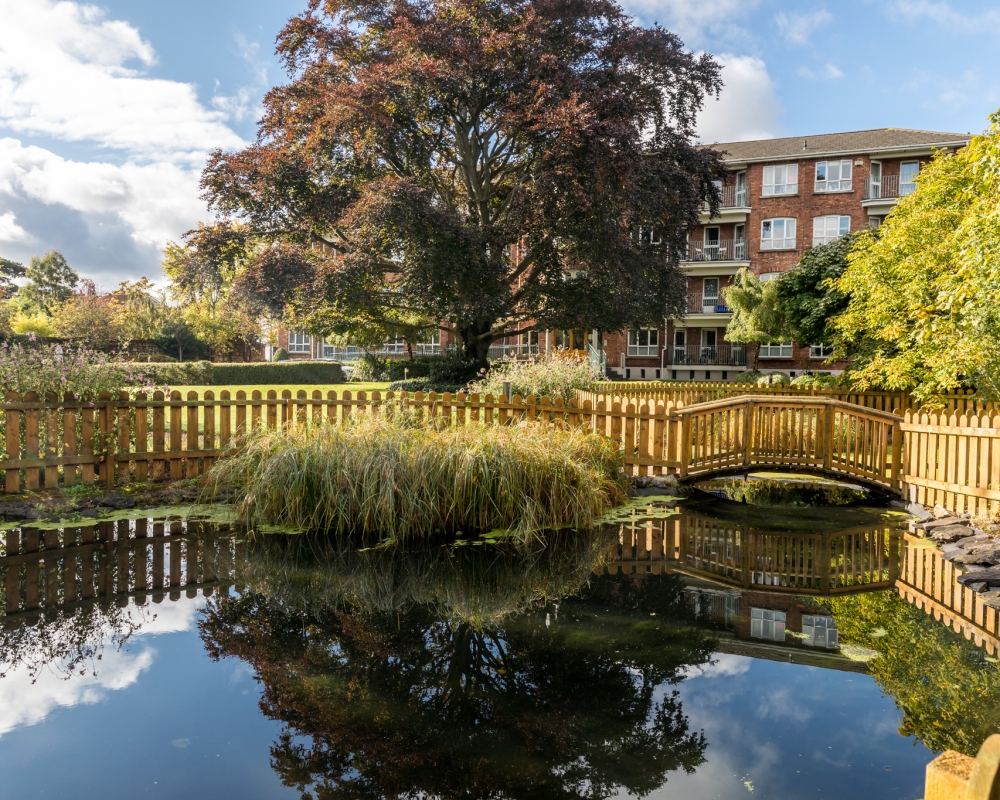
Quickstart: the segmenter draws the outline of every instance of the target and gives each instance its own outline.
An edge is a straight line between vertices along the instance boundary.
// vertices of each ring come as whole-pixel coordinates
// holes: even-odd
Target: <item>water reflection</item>
[[[87,692],[136,682],[153,655],[129,644],[161,625],[172,602],[194,615],[196,594],[209,598],[198,615],[198,633],[209,657],[245,664],[261,682],[260,710],[281,726],[271,748],[271,766],[286,786],[313,796],[580,796],[642,795],[709,768],[704,727],[725,740],[702,716],[694,725],[682,697],[685,681],[695,677],[724,682],[746,679],[750,664],[763,661],[805,664],[853,679],[867,673],[894,699],[902,717],[881,721],[933,749],[950,747],[971,753],[1000,723],[1000,683],[995,660],[975,642],[988,642],[987,619],[945,597],[945,570],[903,536],[895,519],[869,509],[821,519],[742,515],[720,504],[680,510],[652,507],[601,531],[556,535],[544,546],[525,549],[496,543],[359,550],[328,539],[299,536],[252,539],[204,522],[131,520],[67,529],[6,531],[0,564],[7,609],[0,645],[0,704],[13,706],[15,690],[40,709],[93,700]],[[971,643],[938,620],[946,609],[948,624],[979,625]],[[48,712],[23,712],[6,727],[36,722]],[[43,693],[45,680],[80,688]],[[807,722],[819,732],[825,723],[820,713]]]

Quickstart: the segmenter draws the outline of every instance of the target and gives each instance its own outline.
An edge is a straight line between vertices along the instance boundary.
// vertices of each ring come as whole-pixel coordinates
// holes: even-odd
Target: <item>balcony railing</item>
[[[675,345],[667,350],[667,356],[670,365],[677,366],[746,366],[746,354],[744,346],[740,344],[723,343],[712,346],[693,344],[683,346]]]
[[[908,195],[914,192],[917,185],[913,182],[900,183],[899,175],[887,175],[880,178],[869,178],[865,185],[864,200],[883,199],[891,199]]]
[[[745,188],[739,188],[734,185],[724,186],[720,188],[720,209],[733,208],[740,208],[747,207],[747,193]],[[708,211],[708,203],[702,205],[702,211]]]
[[[731,313],[731,310],[726,306],[724,297],[720,296],[715,297],[705,296],[701,294],[693,294],[688,297],[688,301],[687,314],[708,314]]]
[[[493,361],[512,357],[518,359],[524,359],[539,354],[539,345],[536,343],[529,344],[517,343],[505,344],[507,343],[495,343],[490,346],[488,353],[488,358]]]
[[[706,262],[738,260],[743,261],[748,259],[748,250],[746,240],[742,239],[727,240],[723,239],[713,242],[697,242],[689,243],[687,253],[682,256],[681,260],[685,262]]]

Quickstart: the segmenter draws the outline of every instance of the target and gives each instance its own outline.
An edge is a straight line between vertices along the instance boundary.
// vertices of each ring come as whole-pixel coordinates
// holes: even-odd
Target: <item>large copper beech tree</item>
[[[365,325],[429,319],[454,329],[466,358],[484,363],[489,344],[514,326],[618,329],[654,322],[683,309],[684,283],[675,265],[689,225],[696,222],[699,205],[718,203],[712,182],[722,174],[717,153],[693,146],[696,116],[705,98],[720,89],[720,68],[709,56],[687,53],[677,36],[656,26],[642,29],[611,0],[312,0],[307,11],[289,22],[277,40],[291,82],[268,93],[256,143],[237,153],[214,152],[203,175],[203,189],[222,221],[189,234],[188,246],[210,258],[239,253],[241,290],[319,334],[346,333]]]

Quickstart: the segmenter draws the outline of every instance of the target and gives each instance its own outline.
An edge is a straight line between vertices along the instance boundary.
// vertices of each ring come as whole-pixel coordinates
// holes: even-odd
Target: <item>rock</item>
[[[914,516],[919,520],[924,521],[930,520],[934,518],[932,514],[926,510],[924,506],[918,503],[912,502],[905,506],[907,512]]]
[[[134,497],[126,496],[116,492],[110,492],[98,500],[97,505],[104,507],[108,507],[116,509],[129,509],[136,507],[136,501]]]
[[[941,504],[936,504],[932,511],[933,517],[936,519],[942,519],[956,516],[954,513],[940,505]]]
[[[633,485],[637,488],[646,488],[651,485],[652,479],[648,476],[637,476],[633,478]]]
[[[959,542],[943,544],[941,548],[942,553],[946,554],[954,552],[966,552],[962,542],[966,540],[960,540]],[[968,537],[971,539],[975,537]]]
[[[957,580],[959,584],[968,586],[974,582],[981,582],[988,583],[992,581],[1000,582],[1000,567],[991,567],[991,568],[971,570],[965,574],[959,576]]]
[[[962,553],[956,554],[954,558],[949,559],[956,563],[967,564],[979,564],[989,566],[1000,564],[1000,544],[995,545],[989,545],[973,548]]]
[[[968,527],[969,525],[968,521],[955,517],[945,518],[919,522],[915,523],[915,528],[924,530],[931,532],[936,528],[952,525],[960,525]]]
[[[95,519],[99,517],[100,513],[97,509],[91,508],[82,509],[79,513],[82,517],[87,518],[93,518]]]
[[[968,528],[964,526],[956,524],[937,528],[930,532],[930,538],[939,543],[949,542],[953,542],[968,536]]]
[[[660,487],[671,486],[677,486],[679,483],[677,476],[673,474],[666,474],[662,475],[657,475],[652,477],[652,485]]]
[[[24,519],[31,520],[39,520],[44,519],[48,516],[47,512],[37,509],[30,509],[25,513]]]
[[[988,585],[986,581],[978,580],[980,581],[971,581],[966,584],[964,584],[974,592],[979,593],[985,590]]]
[[[984,602],[988,603],[991,601],[1000,601],[1000,591],[993,590],[980,593],[980,595],[977,599]]]
[[[14,521],[27,518],[27,514],[32,510],[26,503],[10,503],[8,504],[0,504],[0,513],[4,516],[7,521]]]
[[[890,500],[888,505],[892,508],[904,510],[908,509],[908,505],[905,501],[897,500]]]
[[[978,533],[959,540],[952,545],[946,545],[946,547],[950,547],[956,545],[963,548],[968,548],[985,542],[992,541],[990,537],[982,533]]]

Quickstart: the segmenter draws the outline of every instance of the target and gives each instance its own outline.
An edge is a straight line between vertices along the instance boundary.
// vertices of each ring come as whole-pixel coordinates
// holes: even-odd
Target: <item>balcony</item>
[[[695,344],[683,345],[675,345],[667,349],[666,354],[669,364],[673,366],[716,366],[741,367],[746,365],[746,356],[745,347],[741,344],[724,343],[710,346]]]
[[[692,294],[688,296],[687,311],[687,315],[706,314],[732,314],[731,310],[725,305],[725,299],[721,296],[706,296],[702,294]]]
[[[505,343],[499,342],[490,345],[488,352],[488,358],[491,362],[506,358],[513,358],[519,360],[524,360],[539,355],[539,346],[537,342],[529,343]]]
[[[869,178],[865,183],[863,201],[893,200],[911,194],[916,190],[916,183],[912,182],[900,183],[900,175],[887,175],[880,178]]]
[[[688,263],[695,263],[729,261],[748,261],[748,251],[746,239],[724,240],[710,242],[701,242],[689,243],[687,252],[682,256],[681,261]]]
[[[720,202],[718,214],[710,219],[717,221],[726,222],[735,221],[745,221],[749,208],[747,189],[732,185],[720,187]],[[709,207],[706,202],[701,208],[702,221],[706,223],[709,219]]]

